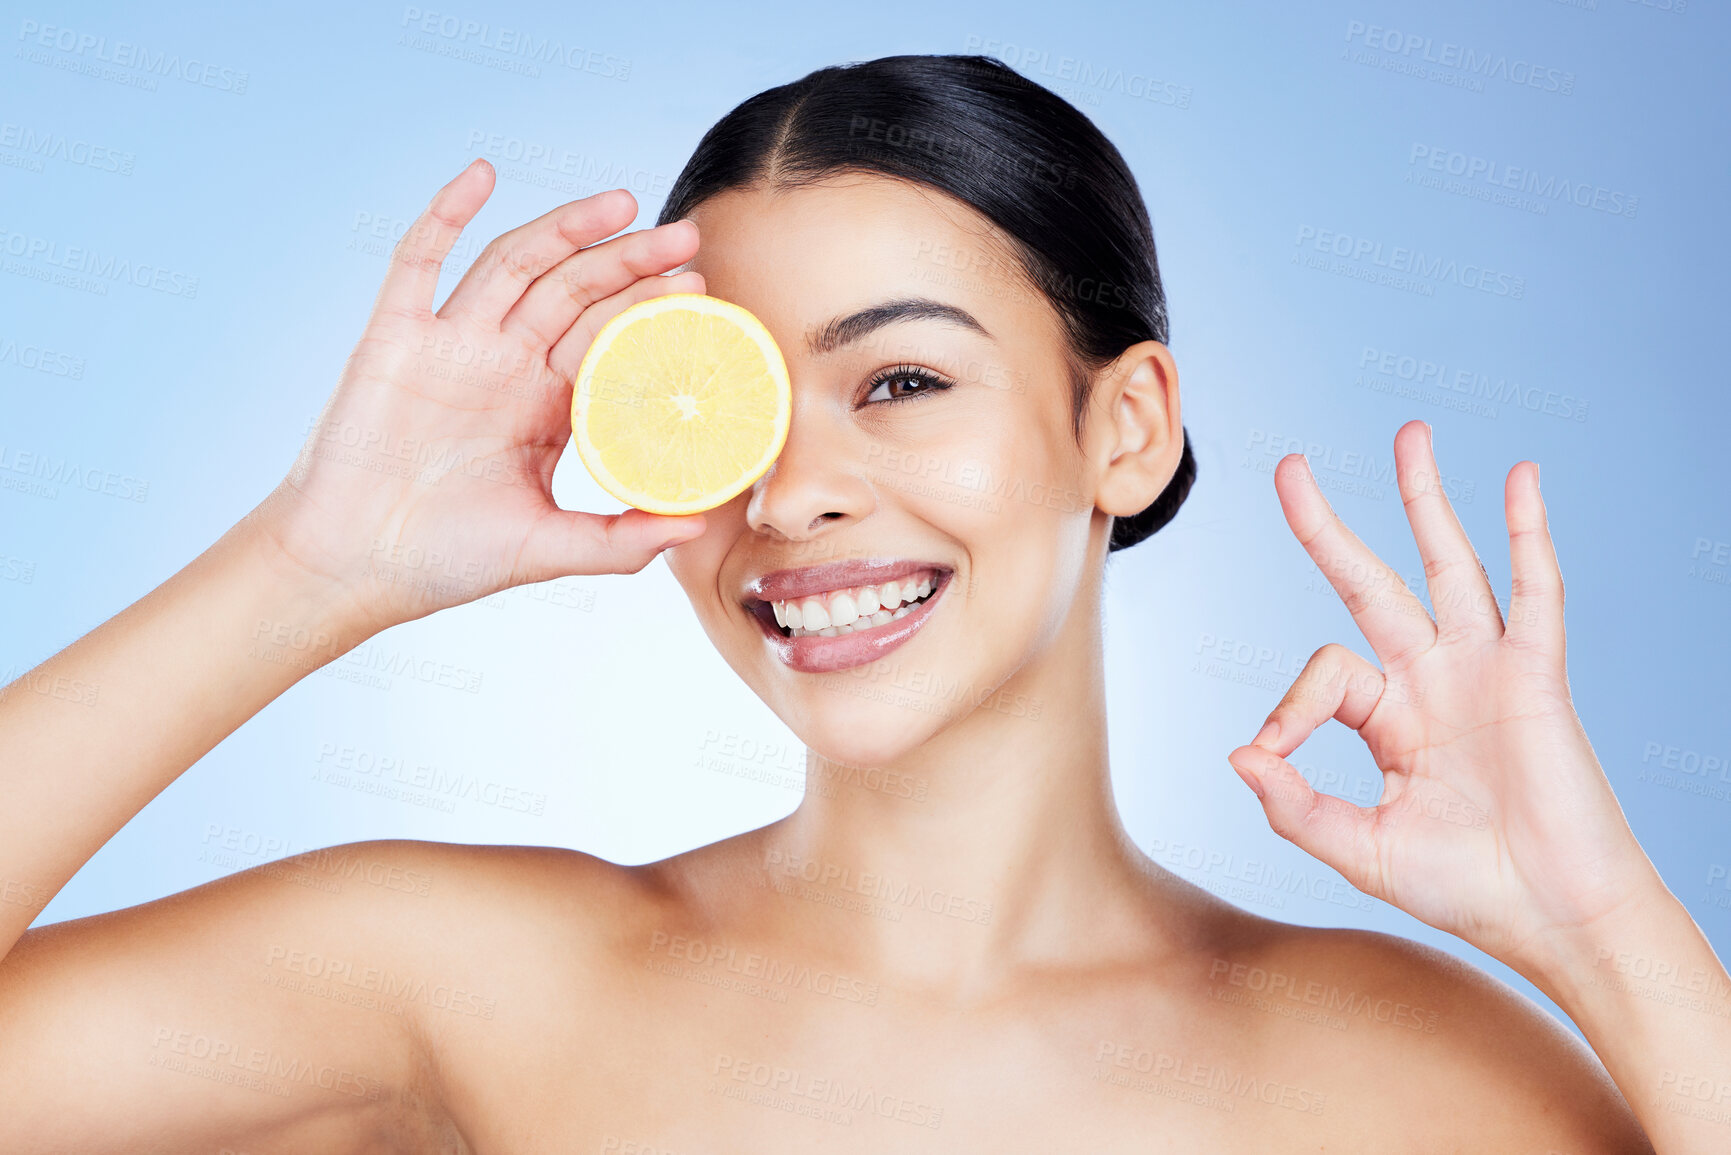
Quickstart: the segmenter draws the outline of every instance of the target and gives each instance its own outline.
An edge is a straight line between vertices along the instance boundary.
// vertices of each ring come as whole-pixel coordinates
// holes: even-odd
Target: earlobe
[[[1181,420],[1177,370],[1169,349],[1160,342],[1145,341],[1126,349],[1105,374],[1100,384],[1106,420],[1102,425],[1104,459],[1096,493],[1096,505],[1104,512],[1117,516],[1133,516],[1152,504],[1175,475],[1182,452]]]

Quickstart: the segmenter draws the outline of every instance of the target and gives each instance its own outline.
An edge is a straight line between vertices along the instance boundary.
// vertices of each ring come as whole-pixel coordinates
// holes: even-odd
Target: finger
[[[1487,574],[1443,489],[1433,450],[1430,426],[1416,419],[1403,425],[1395,436],[1396,473],[1405,511],[1422,557],[1438,638],[1498,638],[1503,632],[1503,618]]]
[[[625,290],[590,307],[544,359],[534,358],[533,372],[538,398],[544,397],[545,403],[538,401],[534,408],[537,432],[532,438],[531,444],[564,449],[571,435],[571,409],[573,382],[583,356],[604,323],[637,301],[669,293],[703,293],[704,281],[700,274],[687,272],[670,276],[652,276],[636,282]]]
[[[1369,884],[1374,860],[1370,832],[1374,829],[1375,811],[1315,790],[1286,758],[1331,716],[1357,731],[1363,727],[1384,698],[1387,683],[1381,670],[1348,648],[1332,643],[1316,651],[1251,743],[1229,752],[1228,760],[1259,798],[1272,830],[1332,867],[1355,885]]]
[[[698,238],[694,222],[680,221],[633,233],[582,249],[536,279],[501,321],[501,330],[519,333],[541,351],[555,345],[585,308],[626,288],[639,279],[660,274],[688,261],[697,252]]]
[[[494,169],[486,160],[478,158],[440,190],[395,246],[374,308],[419,317],[430,315],[442,266],[459,235],[489,197],[494,185]]]
[[[1564,592],[1555,547],[1548,529],[1548,515],[1539,489],[1539,466],[1531,462],[1528,470],[1522,471],[1519,464],[1511,470],[1505,484],[1505,514],[1510,534],[1511,596],[1505,637],[1511,644],[1538,646],[1562,660],[1565,651]]]
[[[1243,747],[1229,756],[1234,767],[1258,796],[1271,830],[1338,872],[1348,883],[1368,894],[1379,895],[1376,842],[1377,815],[1374,808],[1361,807],[1335,795],[1315,791],[1291,763],[1257,746]]]
[[[584,355],[603,325],[614,316],[640,301],[672,293],[700,293],[704,291],[704,281],[700,273],[688,271],[670,276],[648,276],[585,309],[549,352],[547,358],[548,366],[568,382],[574,378]]]
[[[1251,744],[1284,758],[1298,748],[1320,724],[1333,717],[1355,730],[1361,728],[1384,697],[1389,685],[1384,673],[1366,659],[1339,643],[1329,643],[1316,651],[1269,716]]]
[[[438,312],[442,319],[462,315],[480,325],[496,327],[533,281],[585,245],[596,243],[629,225],[637,212],[636,200],[625,189],[612,189],[566,204],[494,239],[482,252]]]
[[[1295,452],[1282,458],[1275,468],[1275,484],[1287,522],[1301,544],[1333,586],[1385,668],[1430,648],[1437,633],[1428,613],[1403,580],[1345,526],[1320,491],[1303,455]]]
[[[548,581],[561,576],[636,573],[649,564],[662,550],[699,536],[707,527],[702,514],[675,517],[651,514],[634,508],[612,515],[553,509],[537,522],[526,540],[519,563],[526,582]]]

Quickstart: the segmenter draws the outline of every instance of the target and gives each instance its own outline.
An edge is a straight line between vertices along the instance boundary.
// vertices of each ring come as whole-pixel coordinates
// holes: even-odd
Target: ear
[[[1143,341],[1126,349],[1097,379],[1091,405],[1088,448],[1098,470],[1094,504],[1106,514],[1123,517],[1133,516],[1153,504],[1175,475],[1182,457],[1183,442],[1178,375],[1170,350],[1161,342]]]

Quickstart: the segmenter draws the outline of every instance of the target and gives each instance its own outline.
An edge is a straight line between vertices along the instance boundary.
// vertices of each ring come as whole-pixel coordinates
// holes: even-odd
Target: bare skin
[[[1097,375],[1081,447],[1071,438],[1058,322],[986,222],[942,195],[868,177],[721,195],[686,222],[617,237],[636,210],[623,190],[576,202],[497,240],[435,314],[437,265],[493,187],[482,162],[448,184],[398,250],[368,330],[295,470],[259,508],[177,576],[0,694],[0,886],[0,1145],[10,1152],[390,1152],[1372,1151],[1691,1152],[1723,1149],[1726,1124],[1669,1105],[1731,1084],[1726,972],[1632,838],[1566,698],[1560,584],[1531,465],[1511,470],[1505,496],[1517,579],[1506,625],[1444,496],[1422,422],[1396,433],[1396,465],[1439,615],[1434,622],[1330,510],[1295,454],[1274,477],[1289,524],[1353,610],[1383,668],[1325,645],[1274,713],[1279,730],[1231,753],[1275,829],[1362,887],[1510,963],[1570,1012],[1594,1050],[1513,990],[1445,954],[1383,934],[1286,926],[1236,909],[1151,863],[1127,838],[1112,799],[1106,752],[1099,594],[1111,518],[1144,508],[1174,475],[1182,446],[1177,370],[1163,345],[1138,344]],[[379,841],[299,856],[123,911],[25,930],[42,906],[149,798],[300,677],[389,626],[526,581],[639,570],[664,552],[712,643],[811,749],[805,802],[782,822],[657,864],[625,869],[567,849]],[[773,469],[732,503],[690,519],[559,511],[548,488],[568,430],[569,378],[598,327],[634,299],[703,290],[751,308],[785,350],[795,388],[794,426]],[[741,600],[746,581],[767,571],[861,556],[920,557],[954,570],[929,623],[878,668],[811,675],[784,666]],[[1382,806],[1363,809],[1313,794],[1284,758],[1330,715],[1358,729],[1388,779]],[[399,478],[319,454],[325,429],[375,429],[462,451],[478,468]],[[825,353],[807,342],[831,317],[913,295],[965,308],[990,335],[937,319],[902,319]],[[1691,997],[1660,1000],[1626,980],[1632,956],[1663,960]],[[308,640],[287,663],[253,657],[260,621]],[[877,369],[905,362],[931,368],[952,386],[865,385]],[[437,552],[462,564],[437,582],[370,550],[382,538],[394,559]],[[974,499],[979,475],[1022,483],[994,506]],[[53,691],[76,684],[101,688],[93,708]]]

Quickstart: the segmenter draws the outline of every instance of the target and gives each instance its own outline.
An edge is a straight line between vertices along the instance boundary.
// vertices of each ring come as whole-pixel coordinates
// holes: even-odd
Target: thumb
[[[1339,797],[1315,790],[1295,767],[1271,747],[1273,740],[1266,729],[1252,744],[1236,748],[1227,755],[1230,764],[1257,795],[1272,830],[1333,869],[1359,890],[1374,894],[1372,878],[1374,812]]]
[[[551,510],[535,525],[525,541],[519,565],[525,582],[541,582],[562,576],[636,573],[646,567],[662,550],[700,536],[707,527],[703,515],[665,516],[630,508],[620,514],[604,515],[577,511]]]

